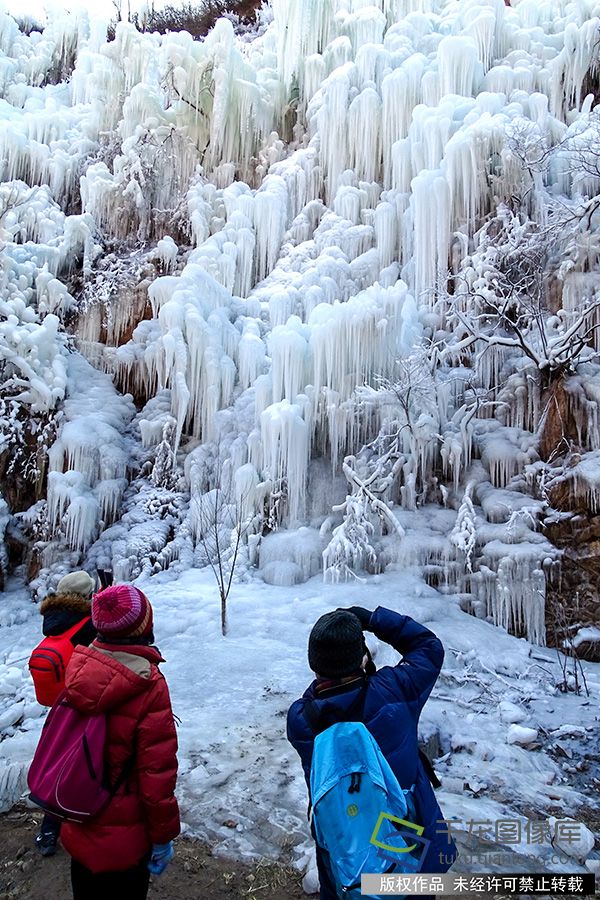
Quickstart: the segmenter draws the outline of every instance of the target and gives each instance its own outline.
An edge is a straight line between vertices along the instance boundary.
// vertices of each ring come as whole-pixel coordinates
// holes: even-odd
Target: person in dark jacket
[[[107,718],[107,735],[105,749],[109,784],[121,783],[109,804],[88,823],[64,822],[60,840],[72,858],[71,875],[74,900],[146,900],[150,874],[160,874],[173,856],[172,840],[180,833],[179,809],[174,793],[177,774],[177,740],[168,687],[158,667],[163,660],[154,643],[152,606],[142,591],[131,585],[114,585],[96,594],[92,601],[92,620],[99,634],[89,647],[77,647],[67,667],[66,676],[66,700],[71,706],[90,715],[105,713]]]
[[[444,656],[443,646],[434,633],[408,616],[380,607],[373,612],[361,607],[327,613],[316,622],[309,637],[308,656],[310,667],[317,676],[300,699],[294,702],[288,711],[287,737],[299,754],[309,790],[316,721],[319,730],[343,720],[348,709],[360,709],[359,692],[364,689],[364,704],[357,716],[373,736],[403,789],[410,789],[413,785],[417,824],[424,826],[423,836],[429,843],[419,869],[426,873],[440,873],[448,870],[457,856],[456,848],[447,830],[423,761],[419,753],[417,736],[419,716],[440,672]],[[375,670],[364,640],[363,631],[373,632],[378,639],[389,644],[403,656],[397,665]],[[326,852],[316,846],[321,900],[338,900]]]
[[[56,592],[48,594],[40,605],[40,613],[43,617],[42,629],[44,636],[51,636],[60,635],[72,627],[78,622],[82,621],[82,628],[74,634],[71,640],[74,645],[90,645],[96,634],[96,630],[91,620],[91,598],[96,586],[94,579],[85,571],[75,571],[63,577],[57,585]]]
[[[87,572],[79,570],[68,574],[59,581],[55,592],[47,595],[40,605],[40,613],[43,617],[42,631],[45,637],[61,635],[81,622],[81,628],[74,633],[70,640],[74,646],[82,645],[87,646],[92,642],[96,634],[96,630],[91,620],[91,597],[96,585],[94,580]],[[36,838],[36,845],[42,856],[48,857],[56,853],[61,824],[59,820],[47,812],[43,818],[39,832]]]

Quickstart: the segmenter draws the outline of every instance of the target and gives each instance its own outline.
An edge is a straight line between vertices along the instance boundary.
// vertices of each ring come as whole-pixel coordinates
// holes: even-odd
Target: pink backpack
[[[87,715],[73,708],[62,694],[48,714],[28,775],[30,798],[34,803],[57,818],[82,823],[90,820],[106,807],[132,769],[133,757],[126,762],[116,782],[111,786],[107,781],[104,757],[107,728],[106,715]]]

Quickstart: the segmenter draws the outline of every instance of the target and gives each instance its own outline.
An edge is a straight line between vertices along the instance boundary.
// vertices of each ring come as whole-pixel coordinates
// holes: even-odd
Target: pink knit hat
[[[153,616],[151,604],[142,591],[132,585],[123,584],[111,586],[94,595],[92,602],[92,621],[100,636],[104,636],[109,642],[111,638],[146,637],[151,635],[153,624]]]

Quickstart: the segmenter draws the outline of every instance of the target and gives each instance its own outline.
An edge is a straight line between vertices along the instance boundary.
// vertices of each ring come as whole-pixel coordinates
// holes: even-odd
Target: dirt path
[[[148,896],[150,900],[227,900],[238,898],[253,900],[309,900],[302,890],[298,873],[283,866],[263,862],[253,866],[212,857],[210,846],[188,839],[179,839],[175,859],[161,878],[153,878]],[[69,856],[61,849],[53,858],[43,859],[34,848],[34,840],[42,816],[37,812],[20,806],[0,817],[0,900],[70,900]]]

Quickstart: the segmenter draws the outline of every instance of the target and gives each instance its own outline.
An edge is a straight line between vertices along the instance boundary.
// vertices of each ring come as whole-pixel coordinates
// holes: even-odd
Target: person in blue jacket
[[[373,612],[360,606],[330,612],[320,617],[311,631],[308,648],[309,665],[317,676],[300,699],[291,704],[287,719],[287,738],[298,752],[310,792],[310,774],[314,740],[317,733],[346,717],[362,721],[375,739],[403,789],[410,789],[413,785],[417,824],[424,826],[423,837],[430,842],[420,867],[423,873],[440,873],[448,870],[456,858],[457,850],[447,829],[426,770],[427,763],[419,752],[417,732],[420,713],[438,677],[444,657],[443,645],[434,633],[408,616],[380,607]],[[389,644],[403,656],[397,665],[375,669],[364,640],[363,631],[373,632],[378,639]],[[317,845],[317,864],[320,882],[320,900],[338,900],[325,851]],[[362,688],[365,696],[357,704]]]

